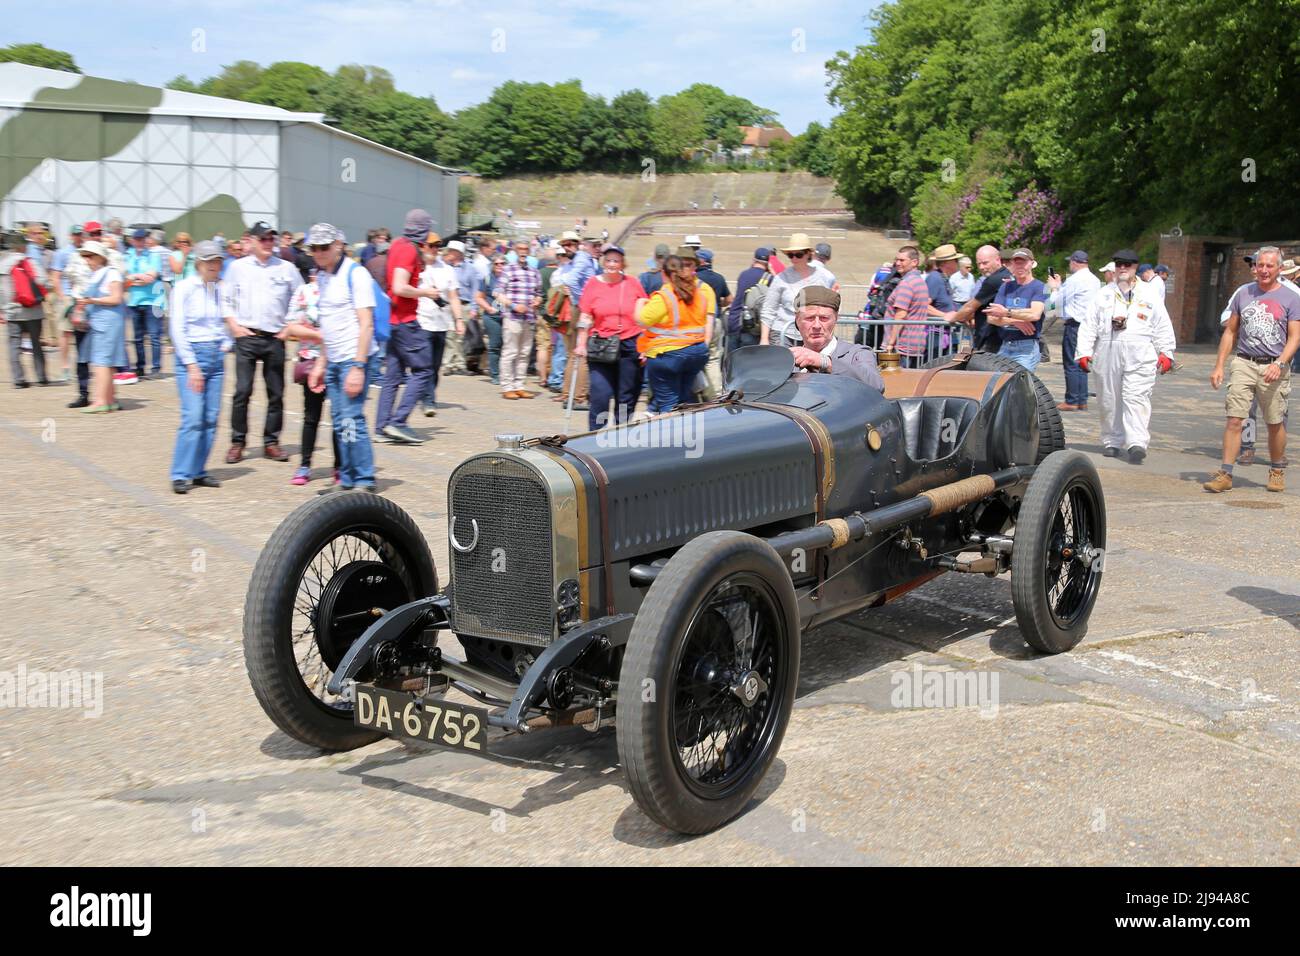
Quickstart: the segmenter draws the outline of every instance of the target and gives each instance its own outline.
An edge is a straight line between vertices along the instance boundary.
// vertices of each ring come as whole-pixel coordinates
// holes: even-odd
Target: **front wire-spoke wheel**
[[[437,593],[437,579],[427,545],[411,518],[395,504],[380,496],[356,492],[313,500],[293,512],[272,535],[253,572],[245,608],[244,639],[246,665],[258,702],[281,730],[304,743],[327,750],[349,750],[379,738],[377,734],[354,727],[351,701],[328,692],[327,684],[350,645],[383,614],[413,600]],[[357,677],[364,680],[369,674],[365,669]]]
[[[784,565],[768,544],[750,535],[728,531],[701,535],[677,552],[652,584],[634,623],[620,673],[617,719],[619,752],[635,800],[650,817],[666,827],[683,833],[704,833],[742,812],[774,758],[786,729],[796,690],[799,656],[799,630],[794,589]]]

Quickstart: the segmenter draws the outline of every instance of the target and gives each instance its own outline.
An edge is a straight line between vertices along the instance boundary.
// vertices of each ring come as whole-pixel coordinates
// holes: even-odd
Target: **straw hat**
[[[779,250],[786,253],[813,249],[813,244],[809,236],[805,233],[800,232],[792,235],[788,243]]]

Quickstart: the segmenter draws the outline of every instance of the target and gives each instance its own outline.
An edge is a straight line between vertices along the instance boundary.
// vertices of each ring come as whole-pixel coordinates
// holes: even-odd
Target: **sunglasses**
[[[802,259],[807,257],[811,254],[806,250],[804,251],[786,253],[790,259]]]
[[[314,244],[309,247],[311,252],[323,252],[331,249],[333,244]]]
[[[1115,264],[1117,268],[1128,268],[1135,267],[1139,264],[1136,262],[1131,262],[1119,260],[1115,260]]]

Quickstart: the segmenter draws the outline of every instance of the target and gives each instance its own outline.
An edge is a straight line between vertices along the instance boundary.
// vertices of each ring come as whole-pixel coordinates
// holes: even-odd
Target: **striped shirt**
[[[924,276],[919,270],[913,269],[902,278],[887,302],[889,318],[893,319],[899,309],[905,310],[907,320],[922,322],[927,318],[929,305],[931,300]],[[910,355],[924,354],[927,332],[926,325],[904,325],[895,344],[900,352]]]

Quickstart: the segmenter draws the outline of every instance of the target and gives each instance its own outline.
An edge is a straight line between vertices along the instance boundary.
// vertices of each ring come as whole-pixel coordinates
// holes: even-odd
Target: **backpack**
[[[375,301],[375,307],[373,311],[373,325],[375,341],[385,347],[390,337],[391,327],[391,301],[381,286],[369,272],[363,267],[351,262],[349,268],[348,279],[349,289],[355,303],[355,295],[353,281],[357,272],[361,271],[368,281],[372,283]]]
[[[745,291],[741,313],[741,330],[750,333],[757,333],[761,325],[761,312],[771,281],[771,274],[767,273]]]
[[[28,308],[41,305],[45,297],[45,290],[37,280],[33,268],[25,258],[14,265],[11,275],[14,289],[14,297],[21,306]]]

